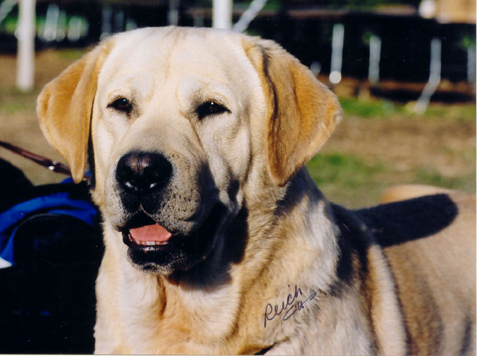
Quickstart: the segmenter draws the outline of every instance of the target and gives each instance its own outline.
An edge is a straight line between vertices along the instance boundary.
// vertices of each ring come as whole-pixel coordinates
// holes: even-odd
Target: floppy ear
[[[341,119],[341,107],[336,97],[326,86],[319,82],[313,74],[294,57],[287,52],[273,41],[252,39],[253,44],[248,43],[245,47],[246,52],[260,74],[265,93],[270,98],[269,107],[269,116],[267,124],[268,162],[271,175],[275,183],[279,186],[284,186],[303,164],[304,164],[317,152],[330,136]]]
[[[112,41],[107,41],[74,63],[56,78],[46,85],[40,94],[37,101],[37,113],[42,131],[50,144],[66,159],[72,172],[73,180],[78,184],[83,178],[86,166],[91,117],[94,99],[96,92],[98,74],[112,46]]]

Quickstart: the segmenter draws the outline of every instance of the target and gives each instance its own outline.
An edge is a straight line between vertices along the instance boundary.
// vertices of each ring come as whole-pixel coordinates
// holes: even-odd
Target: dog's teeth
[[[136,244],[144,246],[152,246],[167,245],[168,243],[169,242],[164,242],[146,241],[134,241]]]

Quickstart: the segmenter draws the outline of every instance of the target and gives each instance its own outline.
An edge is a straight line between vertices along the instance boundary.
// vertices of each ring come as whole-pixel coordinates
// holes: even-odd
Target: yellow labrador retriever
[[[169,27],[140,29],[109,38],[47,85],[37,100],[41,127],[50,143],[67,159],[76,182],[82,180],[88,162],[93,173],[90,190],[104,217],[105,253],[97,281],[97,321],[95,329],[96,353],[235,354],[390,354],[475,354],[475,199],[462,195],[438,195],[352,212],[326,201],[303,166],[327,140],[342,117],[338,99],[292,56],[273,42],[226,31]]]

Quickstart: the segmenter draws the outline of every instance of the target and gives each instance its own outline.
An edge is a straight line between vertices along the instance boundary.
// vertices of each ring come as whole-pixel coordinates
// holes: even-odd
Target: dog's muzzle
[[[184,200],[177,200],[182,196],[181,189],[188,191],[190,187],[173,188],[174,166],[165,156],[159,153],[139,152],[132,152],[121,157],[117,164],[116,175],[117,188],[124,210],[129,217],[124,226],[119,227],[123,237],[123,241],[128,247],[128,256],[131,262],[143,270],[168,274],[174,271],[187,269],[199,261],[205,259],[213,243],[214,236],[224,215],[224,210],[222,204],[201,204],[193,209],[199,209],[188,219],[195,221],[191,229],[185,230],[178,227],[183,219],[177,216],[171,216],[170,205],[181,204]]]

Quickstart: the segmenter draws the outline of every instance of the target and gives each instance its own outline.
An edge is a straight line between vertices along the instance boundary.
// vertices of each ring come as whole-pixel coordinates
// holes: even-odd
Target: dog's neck
[[[278,305],[290,295],[294,296],[298,293],[305,299],[314,293],[327,293],[334,281],[338,255],[338,250],[327,202],[306,171],[302,169],[287,185],[271,194],[267,192],[273,199],[262,197],[254,202],[246,201],[236,218],[222,232],[216,246],[207,260],[186,272],[180,272],[168,277],[160,277],[161,290],[165,293],[163,301],[167,304],[172,297],[176,302],[184,297],[184,291],[194,298],[194,310],[189,310],[190,315],[202,318],[212,325],[217,321],[217,334],[223,333],[222,337],[242,336],[236,340],[249,340],[248,348],[256,340],[257,348],[242,349],[242,345],[235,349],[221,350],[227,353],[254,353],[269,345],[264,340],[276,340],[274,335],[284,333],[293,323],[282,323],[279,317],[266,323],[265,316],[267,305]],[[243,319],[250,318],[244,325],[255,325],[255,329],[241,330],[239,316]],[[309,270],[314,271],[316,285],[310,286]],[[256,203],[263,208],[248,205]],[[303,317],[307,312],[303,312],[298,317]]]
[[[302,169],[294,176],[286,186],[278,188],[263,187],[260,191],[265,193],[246,197],[237,215],[225,224],[219,235],[216,245],[207,259],[188,271],[175,273],[163,279],[165,283],[182,284],[188,288],[196,288],[216,286],[230,282],[230,273],[236,268],[241,268],[250,261],[267,261],[267,265],[277,258],[275,254],[284,249],[284,253],[292,253],[297,249],[307,249],[318,252],[322,249],[330,250],[331,245],[336,244],[332,223],[333,219],[329,204],[311,179],[306,170]],[[330,267],[335,268],[336,260],[329,260]]]

